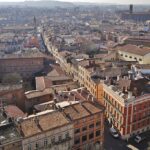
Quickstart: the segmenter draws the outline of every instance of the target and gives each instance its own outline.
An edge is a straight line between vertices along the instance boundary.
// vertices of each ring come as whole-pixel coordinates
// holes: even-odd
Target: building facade
[[[106,118],[108,118],[109,123],[115,128],[117,129],[123,139],[127,139],[132,136],[143,132],[146,131],[150,130],[150,125],[149,127],[150,122],[149,113],[150,113],[149,109],[150,103],[150,96],[149,94],[145,94],[137,97],[134,96],[133,97],[131,92],[128,92],[127,98],[122,91],[116,91],[114,86],[105,84],[103,86],[103,98],[104,96],[103,102],[106,109]]]
[[[120,60],[131,61],[136,61],[140,64],[150,64],[150,48],[146,47],[133,45],[131,44],[127,44],[127,45],[120,47],[117,48],[118,52],[118,56]]]
[[[74,144],[73,149],[76,150],[92,150],[101,150],[103,149],[104,137],[104,108],[102,107],[100,108],[96,106],[93,103],[86,101],[82,102],[80,102],[76,104],[74,104],[64,107],[63,108],[65,115],[70,119],[73,124],[74,130]]]
[[[2,77],[7,74],[10,73],[17,73],[21,75],[22,77],[27,78],[31,77],[36,73],[40,71],[44,68],[44,57],[42,56],[43,57],[38,56],[36,57],[32,57],[32,55],[28,57],[24,56],[20,57],[17,56],[13,57],[15,56],[6,57],[8,56],[0,58],[0,73]]]
[[[23,136],[24,138],[22,141],[22,149],[25,150],[35,150],[35,149],[39,150],[43,149],[44,150],[67,150],[71,149],[73,145],[73,125],[71,124],[70,123],[62,113],[58,111],[52,111],[50,110],[49,112],[47,111],[41,113],[41,116],[40,114],[34,115],[24,119],[22,123],[18,126],[18,129]]]

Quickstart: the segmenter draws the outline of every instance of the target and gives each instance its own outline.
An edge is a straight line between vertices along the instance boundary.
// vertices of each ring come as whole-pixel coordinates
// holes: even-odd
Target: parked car
[[[114,138],[118,138],[119,136],[119,132],[118,134],[117,130],[112,127],[109,129],[109,130],[111,134]]]
[[[146,139],[146,137],[144,136],[137,135],[134,139],[135,142],[138,143],[139,143]]]
[[[134,146],[130,144],[128,145],[127,146],[127,150],[140,150]]]

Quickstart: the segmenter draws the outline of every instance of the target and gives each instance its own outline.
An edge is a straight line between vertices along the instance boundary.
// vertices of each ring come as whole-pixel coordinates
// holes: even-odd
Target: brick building
[[[51,98],[53,98],[51,94],[52,94],[52,89],[50,88],[46,88],[48,89],[40,90],[35,90],[26,92],[25,95],[26,99],[25,100],[25,108],[27,112],[31,111],[34,105],[36,105],[42,103],[47,102],[51,100],[53,99]]]
[[[92,104],[88,102],[84,102],[76,104],[64,107],[64,112],[70,119],[73,123],[74,127],[74,144],[73,149],[76,150],[92,149],[93,150],[100,150],[103,148],[104,136],[104,119],[103,112],[104,110],[98,108]]]
[[[74,144],[72,149],[77,150],[79,149],[82,150],[86,149],[99,150],[103,148],[104,136],[104,107],[96,103],[96,99],[84,88],[79,88],[73,90],[60,92],[59,90],[54,96],[54,100],[41,104],[37,105],[34,107],[37,112],[41,112],[45,110],[49,110],[54,109],[58,110],[64,114],[70,121],[73,125],[74,139]]]
[[[14,72],[20,74],[22,77],[27,78],[31,77],[36,73],[40,71],[44,68],[44,56],[40,53],[23,53],[21,54],[13,54],[1,55],[0,58],[0,76],[2,77],[7,74],[9,73],[13,73]]]
[[[106,109],[106,118],[107,116],[109,122],[113,127],[117,129],[123,139],[127,139],[132,136],[143,132],[146,131],[150,130],[150,116],[149,118],[150,113],[149,109],[150,103],[150,96],[148,88],[149,88],[149,84],[147,80],[145,79],[132,80],[125,77],[126,78],[120,79],[117,81],[113,81],[113,84],[107,83],[105,82],[103,86],[103,94],[104,100],[103,98],[103,103]]]
[[[0,85],[0,102],[4,104],[5,105],[14,105],[18,106],[21,110],[25,110],[25,101],[24,90],[21,84],[16,84],[18,85]]]

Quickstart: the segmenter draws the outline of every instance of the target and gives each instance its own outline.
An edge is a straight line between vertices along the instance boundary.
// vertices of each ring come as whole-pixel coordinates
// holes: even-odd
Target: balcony
[[[112,104],[110,100],[109,100],[104,97],[103,97],[105,100],[106,101],[119,113],[122,115],[124,114],[116,107],[116,106]]]
[[[71,137],[69,136],[65,138],[57,141],[54,141],[53,140],[52,145],[56,145],[64,143],[71,140]]]

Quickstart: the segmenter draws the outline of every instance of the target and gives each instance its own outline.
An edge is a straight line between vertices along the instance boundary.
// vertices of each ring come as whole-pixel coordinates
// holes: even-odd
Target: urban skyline
[[[116,4],[117,0],[112,1],[108,0],[74,0],[63,0],[68,2],[61,2],[62,0],[30,0],[6,3],[7,0],[3,3],[0,3],[0,103],[0,150],[104,150],[127,150],[131,149],[142,150],[150,150],[150,5],[146,5],[146,0],[143,5],[134,5],[135,0],[127,4],[129,1],[122,0],[125,4]],[[91,2],[105,2],[103,3],[78,3],[82,1]],[[72,2],[77,1],[77,3]]]
[[[58,0],[58,1],[73,2],[82,2],[97,3],[109,3],[124,4],[131,4],[129,3],[138,4],[150,4],[150,1],[148,0],[137,0],[139,1],[135,0],[123,0],[121,1],[117,0]],[[0,0],[0,2],[22,2],[26,0],[24,0]],[[37,0],[32,0],[35,1]],[[49,0],[52,1],[54,0]]]

